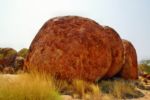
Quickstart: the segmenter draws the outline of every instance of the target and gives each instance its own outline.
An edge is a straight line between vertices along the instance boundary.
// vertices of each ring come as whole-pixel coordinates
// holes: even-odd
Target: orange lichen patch
[[[110,67],[112,59],[110,46],[107,40],[104,36],[104,28],[92,20],[86,18],[75,16],[65,16],[63,17],[57,17],[50,20],[45,23],[36,36],[32,42],[26,59],[25,64],[26,65],[28,70],[32,70],[35,69],[39,71],[43,71],[51,74],[58,78],[63,79],[71,80],[77,78],[77,79],[81,79],[89,81],[94,81],[98,79],[101,79],[106,73]]]
[[[122,69],[120,73],[121,77],[125,78],[126,79],[137,79],[138,77],[138,73],[137,58],[136,51],[132,44],[130,44],[132,43],[126,40],[123,40],[123,43],[125,51],[124,50],[125,56],[125,62],[122,67]]]
[[[108,37],[110,48],[111,46],[112,56],[112,63],[110,68],[105,76],[106,77],[110,77],[108,78],[112,77],[118,73],[121,69],[123,64],[124,58],[124,50],[122,41],[120,37],[116,31],[110,27],[106,26],[104,28],[106,37]]]

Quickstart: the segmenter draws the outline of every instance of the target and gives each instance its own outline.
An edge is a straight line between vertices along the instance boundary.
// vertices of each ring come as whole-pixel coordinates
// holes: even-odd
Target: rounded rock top
[[[110,48],[108,39],[104,36],[104,28],[93,20],[87,18],[76,16],[63,16],[61,17],[57,17],[49,20],[44,24],[35,37],[30,46],[29,51],[29,52],[25,61],[25,66],[26,64],[28,71],[36,70],[40,72],[44,72],[49,73],[57,78],[62,79],[72,80],[73,79],[81,79],[89,81],[95,81],[104,77],[111,65],[112,59],[111,48]]]

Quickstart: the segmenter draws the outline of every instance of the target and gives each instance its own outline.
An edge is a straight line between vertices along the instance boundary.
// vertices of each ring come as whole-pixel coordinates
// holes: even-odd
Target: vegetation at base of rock
[[[15,75],[12,77],[7,77],[3,75],[0,75],[0,100],[10,100],[11,97],[11,100],[62,100],[61,96],[59,95],[69,95],[73,98],[75,99],[94,100],[110,100],[121,99],[136,98],[144,96],[141,94],[142,93],[136,90],[136,85],[134,85],[134,81],[126,81],[122,79],[113,79],[100,81],[99,83],[94,83],[88,82],[81,80],[74,80],[71,82],[63,80],[58,80],[50,76],[50,75],[38,73],[31,73],[25,74],[26,73],[22,74]]]
[[[0,79],[0,100],[61,100],[61,98],[59,94],[56,90],[54,85],[50,79],[46,78],[46,76],[37,75],[29,74],[20,74],[20,75],[15,77],[15,76],[11,78],[10,77],[2,76],[1,74]]]
[[[85,82],[87,81],[79,80],[73,80],[72,82],[68,82],[63,80],[54,80],[57,82],[54,82],[59,92],[64,95],[70,95],[74,98],[79,98],[85,100],[103,100],[107,99],[108,100],[123,99],[127,99],[143,97],[145,95],[137,89],[137,85],[135,85],[135,83],[136,81],[120,79],[114,78],[116,79],[113,79],[103,80],[97,83]]]
[[[64,95],[70,95],[74,98],[76,99],[91,100],[101,100],[102,96],[101,98],[101,92],[99,88],[98,84],[91,83],[81,80],[73,80],[72,82],[68,82],[64,80],[55,80],[55,84],[60,93]]]
[[[150,60],[144,60],[142,61],[141,61],[139,65],[139,69],[140,73],[150,74]]]
[[[143,90],[150,90],[150,60],[143,60],[141,61],[140,62],[140,63],[138,67],[139,69],[139,80],[138,81],[140,82],[137,82],[138,89],[139,88]]]
[[[137,90],[136,86],[135,86],[133,81],[129,81],[121,79],[116,79],[114,80],[104,80],[99,83],[100,88],[102,92],[113,96],[113,97],[121,99],[127,99],[134,98],[143,97],[144,95],[144,94]]]
[[[139,66],[141,71],[147,74],[150,74],[150,66],[145,64],[140,64],[140,66]]]
[[[19,56],[25,58],[27,56],[28,50],[27,48],[25,48],[21,49],[19,52],[18,50],[17,56]]]

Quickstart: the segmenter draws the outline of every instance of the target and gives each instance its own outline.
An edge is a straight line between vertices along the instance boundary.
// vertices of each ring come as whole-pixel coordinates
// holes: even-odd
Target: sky
[[[47,20],[56,16],[75,15],[91,18],[100,24],[109,26],[115,29],[119,34],[122,39],[126,39],[132,42],[132,43],[136,49],[138,60],[146,59],[150,59],[150,0],[0,0],[0,47],[11,47],[17,50],[19,50],[22,48],[28,48],[33,39],[39,30],[42,26]]]

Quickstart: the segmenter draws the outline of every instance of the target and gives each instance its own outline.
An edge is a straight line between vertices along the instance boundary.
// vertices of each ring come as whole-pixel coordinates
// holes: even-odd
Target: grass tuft
[[[141,92],[137,90],[136,86],[135,86],[133,81],[129,81],[121,79],[118,79],[114,80],[109,81],[111,80],[109,80],[101,81],[100,84],[101,91],[104,93],[109,94],[116,98],[122,99],[137,98],[143,96]]]
[[[121,79],[101,80],[99,84],[92,83],[81,80],[74,80],[70,82],[63,80],[57,80],[52,77],[51,76],[46,74],[33,72],[34,73],[26,74],[22,74],[14,75],[8,76],[10,75],[0,75],[0,100],[60,100],[63,98],[59,95],[68,95],[75,99],[92,100],[109,100],[122,99],[137,98],[142,95],[137,91],[136,87],[133,83],[135,82],[131,81],[128,81]]]
[[[2,75],[0,77],[0,100],[60,100],[60,97],[58,93],[55,89],[55,87],[51,80],[44,76],[39,75],[27,74],[21,74],[21,75],[14,77],[10,76],[6,76]],[[13,78],[10,78],[11,77]]]

